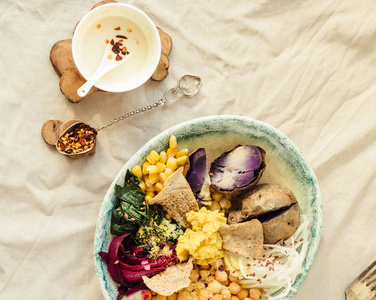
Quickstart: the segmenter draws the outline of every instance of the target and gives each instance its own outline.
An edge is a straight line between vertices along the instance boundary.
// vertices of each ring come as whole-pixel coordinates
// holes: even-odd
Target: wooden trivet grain
[[[78,71],[73,60],[72,49],[72,39],[66,39],[58,41],[54,44],[50,52],[50,60],[56,72],[61,76],[59,84],[61,92],[65,95],[68,100],[73,103],[78,103],[89,95],[101,90],[95,87],[92,88],[85,97],[80,97],[77,93],[77,89],[85,83],[86,81]],[[168,76],[169,62],[169,55],[172,49],[172,38],[165,32],[161,28],[157,27],[161,42],[161,57],[157,68],[151,77],[152,80],[158,81],[162,81]],[[113,3],[117,3],[117,1],[109,0],[104,0],[93,6],[92,9],[104,4]]]

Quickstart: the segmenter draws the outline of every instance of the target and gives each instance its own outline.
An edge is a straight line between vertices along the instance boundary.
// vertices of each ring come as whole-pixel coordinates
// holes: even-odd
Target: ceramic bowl
[[[266,123],[245,117],[221,115],[201,118],[179,124],[159,134],[148,142],[129,159],[114,180],[105,197],[100,212],[96,230],[94,248],[95,265],[101,288],[106,299],[116,299],[117,292],[116,287],[107,270],[107,266],[98,255],[98,251],[107,251],[112,237],[110,233],[110,220],[115,198],[114,187],[116,183],[121,184],[127,169],[131,169],[134,165],[143,163],[150,151],[154,149],[158,152],[166,149],[171,135],[176,135],[179,149],[187,148],[191,151],[200,147],[205,147],[209,162],[225,151],[229,150],[239,144],[252,144],[262,147],[266,152],[266,169],[260,182],[277,183],[285,185],[293,191],[300,205],[302,214],[306,216],[310,222],[311,226],[308,251],[303,265],[304,269],[303,273],[298,276],[293,284],[293,289],[285,299],[291,299],[301,285],[311,266],[317,250],[321,233],[322,213],[321,195],[316,177],[312,169],[295,144],[284,134]]]
[[[112,3],[97,7],[84,16],[75,29],[72,41],[72,52],[74,61],[77,68],[81,75],[87,80],[92,76],[100,64],[107,45],[111,40],[118,41],[122,40],[122,44],[121,48],[126,47],[132,55],[128,60],[103,76],[94,84],[98,89],[110,92],[124,92],[132,90],[142,85],[149,79],[156,69],[160,59],[161,51],[161,43],[157,28],[149,17],[139,9],[133,6],[121,3]],[[116,58],[115,52],[111,60]],[[118,38],[123,35],[126,38]]]

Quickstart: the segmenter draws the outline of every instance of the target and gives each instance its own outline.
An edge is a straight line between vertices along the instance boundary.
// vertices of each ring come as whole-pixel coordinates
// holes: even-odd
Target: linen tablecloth
[[[327,0],[187,1],[120,1],[136,6],[148,14],[155,24],[168,33],[173,41],[168,78],[161,82],[149,81],[139,88],[130,92],[117,94],[97,92],[77,104],[69,103],[59,90],[59,77],[48,60],[51,48],[58,40],[71,38],[74,26],[98,1],[68,0],[53,1],[41,0],[1,0],[0,5],[0,171],[0,299],[103,299],[93,264],[93,240],[98,213],[106,191],[125,162],[144,144],[157,134],[178,123],[200,117],[227,114],[251,117],[268,123],[288,135],[300,149],[316,173],[321,188],[324,217],[320,245],[310,272],[294,299],[343,299],[346,286],[375,258],[376,160],[376,1]],[[49,119],[68,120],[76,117],[96,127],[121,114],[155,102],[186,73],[202,77],[202,86],[198,96],[124,120],[101,132],[95,155],[81,160],[70,160],[60,155],[43,141],[40,132],[42,124]]]

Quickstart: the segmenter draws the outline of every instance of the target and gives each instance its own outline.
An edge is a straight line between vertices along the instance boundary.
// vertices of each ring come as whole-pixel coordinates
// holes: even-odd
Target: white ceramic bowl
[[[106,40],[110,41],[117,35],[122,35],[127,37],[123,43],[132,54],[130,58],[121,65],[110,71],[97,81],[94,85],[99,89],[110,92],[122,92],[129,91],[138,87],[145,83],[151,76],[157,67],[160,59],[161,51],[161,43],[157,28],[148,16],[136,7],[130,5],[119,3],[112,3],[97,7],[84,16],[77,26],[73,35],[72,48],[73,58],[78,70],[87,81],[98,67],[102,59],[106,46]],[[116,31],[115,28],[121,28]]]
[[[115,193],[114,188],[115,184],[122,184],[126,171],[135,165],[143,163],[150,151],[154,149],[158,152],[166,149],[171,135],[176,135],[179,149],[187,148],[192,151],[200,147],[204,147],[208,156],[208,161],[211,161],[223,152],[231,149],[239,144],[252,144],[262,147],[266,152],[266,168],[259,183],[277,183],[285,185],[293,191],[299,203],[302,213],[310,222],[310,231],[308,251],[303,264],[303,272],[296,279],[293,284],[293,290],[283,299],[291,299],[299,288],[307,274],[311,266],[319,244],[322,220],[322,209],[320,189],[314,172],[297,147],[288,137],[278,130],[267,124],[247,117],[229,116],[224,115],[196,119],[179,124],[161,133],[149,141],[129,159],[114,180],[105,197],[99,214],[94,243],[94,256],[96,269],[101,288],[106,299],[116,299],[117,294],[116,285],[107,271],[107,265],[98,255],[99,250],[107,252],[112,238],[110,231],[110,224],[111,214],[114,207]]]

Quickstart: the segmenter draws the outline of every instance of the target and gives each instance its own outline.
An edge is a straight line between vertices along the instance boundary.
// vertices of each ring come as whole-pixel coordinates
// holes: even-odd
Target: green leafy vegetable
[[[165,218],[166,213],[161,206],[156,204],[149,206],[148,202],[145,199],[145,194],[142,190],[139,185],[141,181],[138,177],[134,176],[128,169],[127,171],[124,180],[123,186],[116,184],[115,189],[116,200],[115,201],[115,208],[112,213],[111,222],[111,233],[118,236],[127,233],[136,233],[140,226],[143,226],[149,223],[152,218],[156,224],[160,224]]]
[[[111,233],[115,235],[121,235],[128,232],[135,233],[139,227],[150,220],[150,211],[148,203],[144,198],[145,194],[141,189],[139,185],[141,181],[139,178],[131,174],[130,170],[127,170],[125,177],[123,186],[115,185],[115,193],[116,197],[115,204],[115,208],[112,213],[111,222]]]

